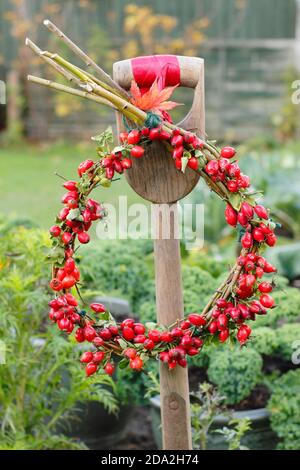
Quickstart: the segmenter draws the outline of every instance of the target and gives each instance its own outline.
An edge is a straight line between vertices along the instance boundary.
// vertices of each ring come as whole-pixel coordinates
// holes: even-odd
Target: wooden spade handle
[[[154,250],[155,262],[157,315],[158,323],[167,326],[183,318],[183,298],[182,289],[180,248],[178,236],[178,212],[177,201],[189,193],[198,182],[199,176],[187,167],[185,175],[176,169],[172,157],[160,142],[153,142],[146,151],[142,159],[134,159],[133,168],[126,173],[126,178],[134,190],[145,199],[155,203],[152,207],[155,224]],[[178,366],[170,372],[165,364],[160,364],[160,385],[162,428],[163,434],[163,448],[170,450],[188,450],[192,448],[188,378],[187,369]],[[187,115],[180,124],[184,128],[192,131],[200,136],[204,136],[204,59],[178,56],[181,74],[181,86],[194,88],[194,100],[191,108]],[[114,78],[123,88],[128,89],[133,78],[130,60],[114,63]],[[122,120],[119,113],[117,117],[118,129],[122,129]],[[164,233],[167,226],[169,230],[169,234]]]

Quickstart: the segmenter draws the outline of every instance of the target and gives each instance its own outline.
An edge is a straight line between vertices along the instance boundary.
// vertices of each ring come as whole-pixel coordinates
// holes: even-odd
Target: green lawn
[[[33,219],[43,228],[47,228],[52,225],[56,214],[61,207],[60,198],[64,191],[61,186],[62,180],[53,173],[57,172],[70,179],[77,178],[76,171],[78,163],[86,158],[96,159],[94,144],[78,144],[68,143],[51,145],[35,146],[24,143],[24,146],[0,148],[0,214],[6,214]],[[113,183],[110,189],[102,188],[94,192],[93,197],[99,201],[117,204],[119,195],[126,195],[128,199],[128,205],[142,200],[133,192],[122,175],[120,180]]]

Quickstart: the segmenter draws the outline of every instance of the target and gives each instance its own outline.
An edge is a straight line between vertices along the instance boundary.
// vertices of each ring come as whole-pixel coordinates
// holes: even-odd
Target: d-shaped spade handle
[[[185,173],[178,171],[175,166],[171,155],[161,142],[153,142],[146,150],[145,155],[140,159],[134,159],[132,169],[126,172],[126,177],[129,184],[139,195],[145,199],[155,203],[173,203],[181,199],[191,192],[199,180],[199,175],[192,170],[187,168]],[[192,105],[186,116],[179,124],[183,128],[195,133],[200,137],[204,137],[205,131],[204,96],[204,60],[200,58],[180,56],[177,57],[180,68],[180,86],[186,87],[194,89],[194,97]],[[116,62],[113,67],[113,77],[123,88],[129,90],[133,78],[132,63],[130,59],[122,61]],[[124,130],[122,119],[119,113],[118,120],[118,125],[119,131]]]

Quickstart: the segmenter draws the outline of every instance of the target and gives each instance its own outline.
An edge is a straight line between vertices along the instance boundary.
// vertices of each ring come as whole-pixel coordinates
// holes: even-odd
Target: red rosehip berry
[[[265,236],[263,232],[260,228],[254,228],[252,232],[252,237],[253,235],[254,240],[260,243],[261,243],[265,240]]]
[[[152,128],[149,133],[149,139],[153,141],[154,140],[158,140],[159,138],[160,132],[160,128]]]
[[[273,288],[272,284],[271,284],[267,282],[261,282],[263,283],[259,284],[258,289],[261,293],[268,293],[272,292]]]
[[[236,151],[233,147],[227,146],[222,148],[220,153],[221,157],[229,159],[233,157],[236,153]]]
[[[252,248],[253,240],[251,233],[250,232],[246,232],[243,236],[241,240],[241,245],[242,243],[243,248],[248,249]]]
[[[122,331],[122,334],[125,340],[130,341],[132,341],[135,336],[135,334],[132,328],[126,327],[124,327]]]
[[[183,320],[180,325],[180,326],[182,330],[186,330],[190,328],[191,324],[189,321],[190,320]]]
[[[138,370],[142,369],[143,365],[143,360],[138,356],[134,357],[136,358],[130,360],[130,364],[129,364],[131,369]]]
[[[169,353],[166,351],[162,351],[164,352],[160,352],[159,357],[160,360],[165,363],[168,363],[169,359]]]
[[[126,170],[131,168],[132,166],[132,160],[128,158],[124,158],[121,162],[123,169],[125,169]]]
[[[191,337],[192,336],[186,335],[181,338],[180,345],[181,346],[184,348],[188,348],[192,346],[193,345],[193,341]]]
[[[127,327],[132,328],[134,328],[134,323],[135,323],[133,319],[129,318],[124,320],[123,320],[121,324],[121,328]]]
[[[212,334],[215,334],[218,330],[218,326],[217,321],[212,321],[208,327],[208,331]]]
[[[81,162],[78,167],[78,173],[80,177],[94,165],[94,162],[91,160],[86,160],[82,162]]]
[[[102,351],[98,351],[93,354],[93,362],[98,363],[102,362],[105,356],[105,353]]]
[[[138,130],[134,130],[130,131],[127,137],[127,140],[128,144],[133,145],[138,144],[140,140],[140,134]]]
[[[146,127],[145,127],[141,129],[141,133],[144,137],[148,137],[150,132],[150,129]]]
[[[146,339],[143,344],[144,348],[148,350],[152,350],[155,346],[155,345],[154,341],[150,339]]]
[[[112,335],[112,334],[109,328],[104,328],[98,333],[100,337],[100,338],[104,340],[105,341],[107,341],[111,339]]]
[[[64,269],[67,274],[71,274],[74,271],[75,267],[75,262],[73,258],[68,258],[65,263]]]
[[[55,225],[51,227],[49,231],[52,237],[57,237],[59,236],[61,232],[61,228],[59,226]]]
[[[96,335],[96,332],[94,328],[90,326],[85,326],[84,329],[84,335],[85,339],[89,342],[92,342],[94,339]]]
[[[228,339],[229,335],[229,329],[225,329],[221,331],[220,330],[219,337],[219,341],[223,343],[224,342]]]
[[[227,223],[232,226],[236,226],[237,222],[237,214],[236,212],[230,204],[227,204],[225,210],[225,218]]]
[[[173,339],[174,338],[178,338],[182,336],[183,336],[183,332],[181,328],[180,327],[176,327],[174,328],[170,331],[170,334]]]
[[[125,142],[126,142],[128,137],[128,133],[126,132],[122,132],[119,134],[119,138],[120,142],[124,143]]]
[[[56,278],[53,278],[50,282],[50,284],[49,285],[52,290],[57,291],[61,290],[62,288],[62,284],[60,280]]]
[[[153,343],[159,343],[157,342],[161,341],[161,335],[160,331],[156,330],[150,330],[148,333],[148,338],[152,340],[153,341],[155,342]]]
[[[244,189],[248,188],[250,184],[250,180],[249,176],[241,174],[236,180],[239,188]]]
[[[64,299],[65,299],[68,305],[75,307],[78,305],[77,299],[72,295],[72,294],[68,293],[64,295]]]
[[[132,359],[136,357],[137,353],[136,349],[132,348],[128,348],[126,349],[125,349],[123,353],[125,357],[129,358],[127,359]]]
[[[84,331],[83,328],[78,328],[75,333],[75,338],[78,343],[81,343],[85,341]]]
[[[241,345],[245,344],[248,339],[249,335],[250,337],[251,330],[249,327],[250,331],[250,333],[247,326],[242,324],[238,331],[237,336],[237,338]]]
[[[103,339],[98,336],[96,336],[93,341],[93,344],[97,347],[101,347],[104,343]]]
[[[268,220],[268,212],[266,208],[264,206],[260,205],[256,205],[254,208],[254,210],[258,217],[262,219]]]
[[[64,232],[61,237],[62,242],[67,245],[68,244],[71,242],[72,238],[72,234],[69,232]]]
[[[254,212],[253,208],[249,203],[245,202],[243,202],[241,206],[241,207],[240,211],[248,218],[246,219],[251,219],[253,216]]]
[[[190,157],[188,160],[187,166],[193,170],[197,171],[196,170],[198,169],[199,165],[198,159],[195,157]]]
[[[86,232],[81,232],[79,233],[78,234],[78,241],[82,244],[86,244],[90,241],[90,237],[88,233]]]
[[[69,191],[77,191],[77,182],[75,181],[68,180],[70,181],[66,181],[63,185],[63,187]]]
[[[178,170],[181,170],[182,168],[182,162],[181,158],[176,158],[175,161],[175,165]]]
[[[99,303],[92,303],[91,305],[90,303],[90,308],[96,313],[102,313],[106,311],[106,307],[103,304]]]
[[[210,160],[206,165],[205,169],[206,173],[210,176],[213,176],[218,174],[219,168],[218,161],[216,160]]]
[[[134,326],[134,332],[136,335],[139,334],[144,334],[146,329],[144,325],[140,323],[135,323]]]
[[[274,233],[271,233],[266,236],[266,244],[271,247],[275,245],[277,241],[277,238]]]
[[[117,326],[118,325],[111,325],[110,324],[109,329],[113,336],[115,336],[119,334],[119,330]]]
[[[226,314],[220,314],[217,319],[216,321],[217,321],[218,328],[219,330],[223,330],[227,328],[228,322],[228,318]]]
[[[274,306],[275,302],[273,298],[268,294],[264,294],[260,296],[260,302],[263,307],[268,308],[272,308]]]
[[[105,373],[109,375],[113,375],[113,374],[115,370],[115,368],[113,364],[108,362],[104,368]]]
[[[88,377],[92,375],[96,372],[98,368],[97,364],[90,362],[92,363],[87,364],[85,371],[86,369],[86,376]]]
[[[204,326],[206,323],[206,321],[204,317],[198,314],[190,314],[189,316],[188,314],[188,319],[191,324],[197,326]]]
[[[174,147],[179,147],[183,145],[184,140],[182,135],[178,134],[176,135],[174,135],[171,140],[171,145]]]
[[[183,146],[178,146],[180,147],[175,147],[175,148],[172,153],[173,158],[176,160],[176,159],[180,159],[183,156],[184,148]]]
[[[234,193],[238,191],[238,185],[236,181],[235,180],[231,180],[227,182],[227,187],[229,191]]]
[[[68,289],[72,287],[76,284],[76,280],[73,276],[69,275],[66,275],[61,282],[62,284],[62,288],[64,289]]]
[[[136,337],[135,335],[134,341],[133,339],[134,343],[139,344],[143,344],[147,338],[146,337],[145,335],[137,335]]]
[[[139,158],[143,156],[145,152],[144,148],[140,146],[136,145],[135,146],[131,148],[130,152],[131,152],[132,157],[137,158]]]
[[[195,347],[191,347],[186,350],[188,351],[186,351],[189,356],[194,356],[198,354],[199,353],[199,349]]]
[[[93,359],[93,353],[89,351],[87,351],[83,353],[80,359],[80,362],[83,363],[88,363],[92,361]]]
[[[162,332],[161,335],[161,341],[168,343],[172,341],[172,338],[169,332],[167,330],[166,332]]]

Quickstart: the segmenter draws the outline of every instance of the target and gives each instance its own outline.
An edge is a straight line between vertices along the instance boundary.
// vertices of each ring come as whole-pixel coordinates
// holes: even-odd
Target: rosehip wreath
[[[271,294],[274,284],[261,279],[265,273],[273,273],[277,270],[261,255],[265,246],[274,246],[276,242],[275,230],[276,224],[270,219],[268,210],[257,202],[257,192],[251,191],[249,177],[241,173],[235,154],[235,148],[229,147],[217,148],[214,144],[172,124],[168,111],[177,104],[167,101],[175,87],[166,87],[163,78],[157,76],[149,90],[141,90],[134,81],[129,95],[51,22],[45,20],[45,25],[70,47],[74,52],[97,72],[97,78],[55,54],[41,50],[28,39],[27,45],[57,71],[81,89],[79,90],[36,77],[28,76],[32,82],[79,96],[110,107],[122,113],[127,125],[132,129],[119,135],[120,145],[111,149],[113,137],[109,130],[97,137],[97,160],[86,160],[78,166],[79,181],[65,181],[63,186],[67,191],[61,200],[64,206],[58,215],[56,224],[50,228],[53,246],[51,257],[53,264],[50,288],[56,292],[56,296],[50,303],[49,317],[61,330],[71,334],[75,328],[75,337],[78,343],[86,341],[91,343],[92,351],[84,352],[80,360],[86,367],[87,376],[93,375],[100,367],[108,374],[114,373],[114,356],[121,356],[120,366],[140,370],[149,359],[157,359],[168,364],[170,369],[187,364],[186,357],[199,354],[204,343],[213,339],[224,343],[230,336],[244,346],[251,333],[248,321],[253,321],[257,315],[262,315],[275,306]],[[106,212],[102,205],[90,197],[92,190],[110,185],[115,173],[130,171],[132,159],[142,158],[146,147],[158,139],[171,150],[177,170],[184,172],[187,166],[200,174],[213,192],[226,202],[225,217],[228,224],[239,229],[242,248],[240,255],[226,278],[200,313],[192,313],[167,328],[159,327],[152,329],[129,318],[120,323],[116,322],[104,305],[97,303],[90,304],[90,311],[78,304],[83,301],[79,291],[80,274],[74,258],[77,243],[86,244],[90,239],[88,232],[93,221],[106,217]],[[76,297],[71,293],[72,289],[78,293]]]
[[[62,198],[63,207],[57,218],[58,223],[50,228],[54,252],[53,275],[50,286],[59,295],[50,302],[50,319],[57,324],[59,329],[70,333],[76,328],[75,337],[78,342],[89,341],[93,347],[93,351],[84,352],[80,360],[86,364],[86,373],[89,377],[101,366],[107,374],[112,374],[114,370],[113,356],[123,356],[122,366],[138,370],[143,368],[146,361],[152,358],[168,363],[170,370],[177,365],[186,367],[186,356],[198,355],[204,343],[210,337],[218,337],[219,342],[224,342],[231,336],[235,336],[241,345],[245,344],[252,331],[246,321],[255,319],[256,315],[265,314],[267,309],[274,307],[274,301],[270,294],[274,284],[262,280],[263,274],[277,271],[260,253],[265,245],[273,246],[277,240],[274,234],[275,225],[264,206],[256,203],[254,193],[249,190],[249,178],[241,172],[235,158],[235,148],[223,147],[220,151],[213,145],[202,140],[190,133],[176,127],[167,131],[159,127],[144,127],[121,133],[119,137],[121,145],[110,150],[112,135],[109,130],[98,137],[97,160],[86,160],[78,166],[79,181],[66,181],[63,185],[67,191]],[[69,291],[74,287],[79,294],[80,273],[73,258],[77,239],[80,244],[88,243],[90,239],[88,232],[93,221],[106,217],[106,212],[102,205],[90,197],[92,190],[100,186],[105,187],[109,186],[115,174],[130,170],[133,158],[142,158],[145,147],[155,140],[165,141],[170,146],[177,169],[182,172],[185,165],[200,173],[212,190],[226,201],[225,217],[228,224],[235,227],[239,224],[242,234],[241,239],[242,249],[236,263],[225,280],[219,287],[207,305],[201,313],[192,313],[182,320],[166,329],[159,327],[151,329],[129,318],[120,323],[115,321],[104,305],[97,303],[90,304],[90,314],[80,307],[76,298]]]

